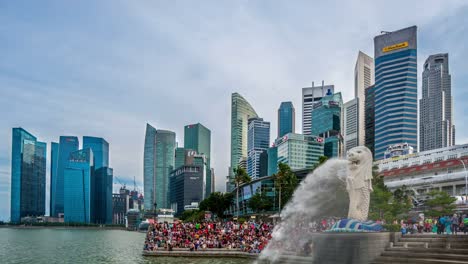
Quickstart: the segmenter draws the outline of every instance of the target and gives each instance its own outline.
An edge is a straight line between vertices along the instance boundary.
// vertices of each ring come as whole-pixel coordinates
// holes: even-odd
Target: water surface
[[[0,228],[0,263],[4,264],[31,263],[71,263],[75,264],[86,263],[128,263],[159,264],[173,264],[177,263],[192,264],[244,264],[251,263],[251,261],[242,259],[214,259],[166,258],[144,257],[141,255],[144,238],[144,233],[131,232],[122,230],[76,229],[36,228],[32,229]]]

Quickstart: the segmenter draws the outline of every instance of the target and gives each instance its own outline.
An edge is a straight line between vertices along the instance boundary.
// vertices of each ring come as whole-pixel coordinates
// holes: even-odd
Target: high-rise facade
[[[229,174],[226,184],[226,189],[229,193],[234,187],[233,178],[234,180],[234,174],[233,170],[238,166],[240,162],[245,162],[247,158],[247,142],[248,120],[251,118],[259,117],[253,108],[241,95],[237,93],[233,93],[231,99],[231,151]]]
[[[54,181],[57,177],[58,166],[59,158],[59,143],[53,142],[51,142],[51,153],[50,160],[51,158],[50,173],[50,187],[49,185],[50,191],[49,208],[50,212],[49,212],[51,216],[53,216],[52,211],[53,206],[55,203],[53,200],[53,190],[55,190]]]
[[[198,154],[203,154],[206,158],[206,193],[208,197],[211,192],[211,157],[211,131],[200,123],[195,124],[187,125],[184,128],[184,149],[191,149],[197,151]]]
[[[175,212],[176,215],[180,215],[184,210],[184,206],[189,206],[193,203],[199,203],[205,198],[203,195],[205,186],[203,176],[206,172],[205,167],[201,167],[196,165],[184,165],[171,172],[170,181],[170,201],[171,207]]]
[[[93,214],[95,213],[94,202],[94,197],[95,193],[93,189],[94,170],[93,157],[93,153],[91,149],[87,148],[70,153],[68,160],[68,164],[64,171],[64,221],[70,223],[92,223],[93,219]]]
[[[101,167],[94,171],[94,175],[92,189],[94,193],[93,198],[93,205],[95,210],[92,216],[92,222],[99,224],[112,224],[112,200],[113,178],[113,169],[108,167]]]
[[[275,145],[271,147],[267,150],[268,162],[268,164],[267,175],[270,176],[277,173],[278,167],[278,149],[276,145]]]
[[[361,51],[359,51],[357,60],[355,65],[354,76],[355,98],[357,98],[357,104],[358,108],[357,113],[358,128],[356,136],[358,137],[357,144],[359,146],[365,145],[365,91],[369,86],[373,85],[375,81],[374,66],[374,59]]]
[[[375,159],[383,159],[385,150],[391,145],[407,143],[415,149],[417,149],[417,30],[416,26],[406,28],[392,32],[387,32],[374,38],[375,66]]]
[[[85,136],[83,138],[83,149],[88,148],[92,149],[94,158],[94,165],[96,170],[102,167],[109,167],[109,144],[105,139],[97,137]]]
[[[288,133],[295,133],[295,109],[292,103],[293,102],[282,102],[278,110],[278,133],[277,138],[279,138],[283,136]]]
[[[365,146],[369,148],[371,151],[374,157],[375,157],[375,147],[374,149],[375,141],[375,86],[373,85],[365,89],[365,111],[364,109],[365,115]]]
[[[314,86],[313,81],[311,87],[302,88],[302,106],[303,110],[302,115],[302,127],[304,135],[314,135],[311,132],[313,124],[312,117],[312,112],[316,103],[320,101],[323,97],[331,95],[334,93],[334,85],[325,85],[323,81],[321,86]]]
[[[186,153],[186,149],[182,147],[177,147],[175,150],[175,164],[174,168],[176,169],[184,165],[185,165]]]
[[[359,117],[358,113],[359,109],[359,100],[357,97],[347,102],[343,106],[343,112],[342,131],[344,150],[345,154],[349,150],[355,147],[359,146],[359,132],[361,132],[359,128]]]
[[[36,137],[25,130],[21,128],[12,128],[12,152],[11,175],[11,183],[10,218],[11,222],[18,223],[21,221],[21,217],[32,216],[41,216],[45,214],[45,196],[46,174],[46,143],[37,141]]]
[[[175,161],[175,151],[176,145],[174,132],[165,130],[157,130],[147,123],[145,139],[144,156],[144,183],[145,205],[145,209],[150,210],[154,210],[158,208],[169,208],[169,174],[174,169]]]
[[[309,169],[318,163],[319,157],[323,155],[324,151],[324,142],[323,138],[315,136],[310,136],[298,134],[289,133],[284,136],[276,141],[277,151],[277,163],[284,163],[288,165],[292,170]]]
[[[340,154],[342,142],[341,123],[343,102],[341,93],[337,93],[323,97],[318,103],[317,102],[314,106],[311,117],[313,124],[311,131],[312,135],[315,135],[325,139],[324,142],[324,155],[330,158],[339,156]]]
[[[51,174],[51,180],[50,203],[51,204],[50,211],[50,216],[57,217],[64,213],[64,172],[68,165],[69,158],[71,153],[77,151],[79,148],[79,141],[77,137],[71,136],[61,136],[59,140],[58,154],[57,158],[51,161],[55,162],[56,159],[57,165],[53,164],[52,168],[57,167],[55,174]]]
[[[429,56],[424,65],[422,76],[422,97],[420,101],[420,151],[426,151],[440,148],[449,147],[455,145],[455,130],[453,114],[453,99],[451,89],[451,76],[449,72],[449,57],[446,52],[445,54],[437,54]]]
[[[261,118],[250,118],[248,121],[248,145],[247,172],[252,179],[256,179],[257,178],[266,175],[260,175],[260,157],[261,153],[269,148],[270,136],[270,122],[266,122]]]

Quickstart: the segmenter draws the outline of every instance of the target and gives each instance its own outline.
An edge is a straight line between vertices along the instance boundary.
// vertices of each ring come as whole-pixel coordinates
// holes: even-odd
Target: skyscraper
[[[282,102],[279,109],[278,110],[278,133],[277,138],[279,138],[288,133],[295,133],[295,110],[293,105],[292,102]]]
[[[324,154],[324,142],[323,138],[315,136],[309,136],[298,134],[289,133],[284,136],[276,141],[275,143],[277,146],[277,163],[284,163],[288,165],[292,170],[309,169],[311,168],[319,162],[319,157]]]
[[[338,157],[340,153],[342,141],[341,128],[341,112],[343,104],[341,93],[336,93],[334,94],[323,97],[318,103],[314,105],[314,109],[312,111],[311,117],[313,124],[311,130],[312,135],[315,135],[325,139],[324,142],[324,155],[330,158],[333,157]]]
[[[253,108],[241,95],[237,93],[232,93],[231,110],[231,156],[230,163],[229,174],[226,185],[226,189],[229,193],[234,187],[233,181],[234,177],[234,173],[233,171],[241,161],[245,161],[247,158],[247,139],[248,123],[248,119],[253,118],[258,116]]]
[[[334,94],[334,85],[324,85],[323,80],[321,86],[314,86],[314,84],[312,81],[312,87],[308,87],[302,88],[302,105],[303,109],[302,116],[302,127],[304,135],[311,135],[312,121],[312,116],[311,114],[315,104],[325,96]]]
[[[64,213],[64,173],[65,169],[68,165],[69,158],[71,153],[77,151],[79,148],[79,142],[77,137],[71,136],[61,136],[59,142],[59,148],[57,160],[57,165],[53,165],[52,167],[57,167],[55,175],[51,175],[51,183],[50,202],[51,206],[50,211],[50,215],[54,217],[58,217],[59,215]]]
[[[83,149],[87,148],[91,148],[93,152],[95,170],[96,170],[102,167],[109,167],[109,143],[105,140],[102,138],[96,137],[84,136],[83,139]]]
[[[270,136],[270,122],[266,122],[261,118],[250,118],[248,121],[248,149],[247,168],[247,172],[252,179],[255,179],[262,176],[267,176],[265,175],[260,175],[260,154],[269,148]]]
[[[56,187],[54,185],[54,181],[57,177],[58,166],[59,160],[59,143],[53,142],[51,142],[51,154],[50,179],[50,187],[49,185],[50,191],[49,208],[50,212],[49,212],[51,216],[53,216],[52,211],[53,206],[55,203],[54,199],[53,201],[54,196],[52,194],[54,191]]]
[[[10,206],[11,213],[10,218],[11,222],[18,223],[21,221],[21,217],[30,216],[40,216],[45,214],[45,196],[46,174],[46,143],[38,142],[35,136],[21,128],[12,128],[12,152],[11,175],[11,208]]]
[[[451,76],[449,72],[449,58],[447,53],[443,54],[430,55],[424,64],[424,69],[422,75],[422,97],[420,100],[420,151],[425,151],[434,149],[447,147],[455,145],[455,128],[453,114],[453,101],[451,89]]]
[[[373,85],[365,89],[365,146],[369,148],[373,154],[373,157],[375,157],[375,150],[374,146],[375,142],[375,92],[375,86]]]
[[[211,158],[211,131],[200,123],[195,124],[187,125],[184,128],[184,149],[191,149],[196,151],[200,154],[205,155],[207,164],[206,165],[206,193],[208,197],[211,192],[211,168],[210,164]]]
[[[384,153],[388,146],[407,143],[415,149],[417,149],[417,29],[415,25],[407,28],[392,32],[387,32],[374,38],[375,60],[375,159],[383,159]]]
[[[72,223],[92,223],[95,210],[93,201],[95,193],[92,186],[93,184],[94,174],[93,153],[91,149],[87,148],[70,153],[68,160],[68,164],[64,171],[64,221]]]
[[[268,162],[268,166],[267,175],[270,176],[277,173],[278,167],[278,150],[276,144],[275,145],[271,147],[267,150]]]
[[[358,129],[356,135],[358,139],[357,142],[357,146],[365,145],[365,95],[365,91],[369,86],[373,85],[375,81],[374,70],[374,59],[361,51],[359,51],[354,73],[355,81],[354,88],[355,86],[355,98],[357,98],[357,107],[358,105],[357,113]]]
[[[161,130],[157,130],[147,123],[145,139],[144,156],[144,183],[145,205],[145,209],[150,210],[154,210],[158,208],[169,208],[169,199],[169,174],[174,169],[175,161],[175,133],[171,131]]]
[[[359,138],[358,136],[360,131],[359,126],[359,117],[358,113],[359,109],[359,99],[356,97],[343,105],[343,112],[342,131],[344,147],[344,151],[345,153],[349,150],[359,145]]]
[[[180,167],[185,165],[186,153],[186,149],[181,147],[177,147],[175,150],[175,164],[174,168],[176,169]]]

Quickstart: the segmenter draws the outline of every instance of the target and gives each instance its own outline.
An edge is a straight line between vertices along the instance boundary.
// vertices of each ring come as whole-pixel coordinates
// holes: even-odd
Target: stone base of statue
[[[328,230],[325,232],[379,232],[383,231],[383,226],[373,221],[366,221],[364,222],[353,219],[342,219],[337,222]]]

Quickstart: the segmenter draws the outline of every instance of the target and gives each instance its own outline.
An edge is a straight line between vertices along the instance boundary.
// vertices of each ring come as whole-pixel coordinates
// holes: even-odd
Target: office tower
[[[102,167],[109,167],[109,143],[105,140],[102,138],[86,136],[84,136],[83,139],[83,149],[90,148],[92,149],[94,158],[94,162],[95,170],[96,170]]]
[[[49,185],[50,190],[49,209],[49,213],[52,217],[52,210],[54,202],[52,198],[52,193],[55,188],[55,186],[53,186],[53,179],[57,179],[57,174],[59,158],[59,143],[53,142],[51,142],[51,153],[50,178],[50,187]]]
[[[289,133],[284,136],[276,141],[276,145],[278,158],[277,159],[277,163],[284,163],[288,165],[292,170],[309,169],[314,167],[318,162],[320,156],[323,156],[324,150],[324,142],[323,138],[315,136],[309,136],[298,134]]]
[[[358,56],[355,67],[354,75],[355,98],[358,98],[358,109],[357,113],[358,117],[357,134],[358,139],[357,144],[359,146],[365,145],[365,91],[369,86],[373,85],[375,81],[374,70],[374,59],[361,51],[359,51]]]
[[[191,206],[193,202],[198,204],[204,199],[203,194],[205,188],[203,182],[203,174],[205,174],[205,168],[195,165],[185,165],[171,172],[170,181],[170,204],[176,215],[180,215],[184,211],[186,206]]]
[[[261,154],[260,153],[259,165],[260,163],[259,170],[259,177],[260,177],[268,176],[268,148],[264,150],[263,150]]]
[[[45,213],[45,196],[46,174],[46,143],[37,141],[36,137],[25,130],[21,128],[12,128],[12,152],[11,175],[11,193],[10,222],[19,223],[22,217],[31,216],[43,216]]]
[[[313,123],[311,130],[312,135],[316,135],[325,139],[324,142],[324,155],[330,158],[340,156],[340,151],[342,142],[341,127],[341,112],[343,103],[341,93],[335,93],[335,94],[326,96],[321,99],[319,103],[315,104],[311,114],[312,123]]]
[[[373,85],[365,89],[365,142],[365,146],[369,148],[371,151],[373,155],[374,158],[375,156],[375,151],[374,147],[375,141],[375,100],[374,95],[375,97],[375,86]]]
[[[266,122],[261,118],[250,118],[248,121],[248,149],[247,168],[247,172],[252,179],[255,179],[261,176],[260,173],[260,156],[262,152],[268,149],[270,140],[270,122]]]
[[[374,38],[375,62],[375,159],[383,159],[385,150],[391,145],[407,143],[415,149],[417,149],[417,30],[416,26],[407,28],[392,32],[387,32]]]
[[[68,165],[68,161],[71,153],[77,151],[79,148],[79,142],[77,137],[71,136],[61,136],[59,140],[59,147],[57,161],[57,169],[55,175],[51,175],[51,183],[50,202],[51,206],[50,211],[50,215],[54,217],[58,217],[64,214],[64,173],[65,169]]]
[[[359,145],[359,132],[362,132],[359,128],[359,119],[358,112],[360,108],[358,98],[354,98],[348,102],[343,105],[343,120],[342,124],[343,132],[344,153],[353,148]]]
[[[279,138],[288,133],[295,133],[295,109],[292,103],[293,102],[282,102],[279,109],[278,110],[278,133],[277,137]]]
[[[181,166],[185,165],[185,160],[186,152],[185,148],[179,147],[178,146],[175,150],[175,164],[174,168],[179,168]]]
[[[321,86],[314,86],[314,84],[312,81],[312,87],[308,87],[302,88],[302,105],[303,109],[302,116],[303,135],[311,135],[312,122],[311,113],[313,109],[315,104],[321,100],[324,96],[331,95],[334,93],[334,85],[324,85],[323,80]]]
[[[169,204],[168,200],[169,180],[169,173],[174,169],[175,161],[175,133],[170,131],[162,130],[157,130],[149,124],[147,124],[146,130],[144,152],[144,191],[145,201],[144,205],[146,210],[155,210],[158,208],[168,208]]]
[[[451,89],[451,76],[449,72],[449,57],[446,52],[445,54],[437,54],[429,56],[424,65],[424,69],[422,75],[422,97],[420,100],[420,151],[424,151],[447,147],[455,145],[455,130],[453,114],[453,99]]]
[[[259,117],[253,108],[241,95],[237,93],[232,93],[231,110],[231,155],[230,162],[229,175],[226,184],[226,189],[229,193],[234,187],[233,179],[234,179],[234,170],[241,162],[245,162],[248,154],[247,151],[247,141],[248,121],[250,118]]]
[[[200,123],[195,124],[187,125],[184,128],[184,149],[190,149],[194,150],[199,154],[205,155],[206,159],[206,193],[208,197],[211,192],[211,135],[211,131]]]
[[[210,194],[215,192],[215,186],[216,182],[214,168],[211,168],[211,175],[210,173],[211,179],[211,190]],[[208,194],[207,198],[209,196]]]
[[[276,145],[271,147],[267,150],[268,162],[268,166],[267,175],[270,176],[277,173],[278,167],[278,153]]]
[[[92,216],[92,222],[99,224],[112,224],[112,201],[113,179],[113,169],[108,167],[101,167],[94,171],[94,175],[92,188],[93,192],[93,200],[94,212]],[[98,158],[94,157],[95,161]]]
[[[130,194],[129,190],[125,189],[125,187],[121,187],[118,193],[112,195],[112,210],[113,214],[112,221],[113,224],[125,225],[126,223],[126,215],[130,208]]]
[[[70,153],[67,166],[64,171],[64,221],[70,223],[92,223],[93,217],[92,217],[95,212],[94,203],[93,181],[94,177],[94,165],[93,163],[94,159],[92,150],[89,148]]]

